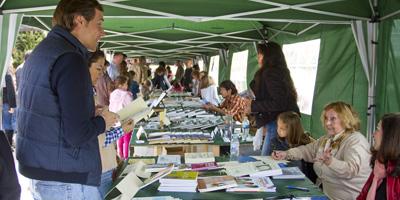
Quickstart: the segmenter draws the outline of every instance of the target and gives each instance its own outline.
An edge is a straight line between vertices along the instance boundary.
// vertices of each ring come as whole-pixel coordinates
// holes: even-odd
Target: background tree
[[[16,67],[22,63],[24,62],[24,56],[26,51],[31,50],[40,42],[44,39],[45,35],[42,31],[36,30],[30,30],[26,31],[20,31],[17,36],[15,47],[13,50],[12,54],[13,60],[14,58],[13,66]]]

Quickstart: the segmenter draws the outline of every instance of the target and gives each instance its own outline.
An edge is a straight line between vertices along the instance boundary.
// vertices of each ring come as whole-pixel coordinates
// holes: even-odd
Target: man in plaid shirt
[[[220,93],[224,100],[220,106],[215,106],[211,104],[207,104],[203,106],[206,110],[214,111],[221,114],[234,116],[233,117],[233,119],[237,121],[242,121],[244,116],[244,110],[246,102],[243,98],[239,96],[236,88],[233,82],[229,80],[226,80],[221,83],[219,87]]]

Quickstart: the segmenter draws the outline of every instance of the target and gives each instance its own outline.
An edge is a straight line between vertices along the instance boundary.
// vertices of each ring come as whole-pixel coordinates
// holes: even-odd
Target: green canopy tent
[[[400,48],[394,43],[398,29],[398,20],[400,3],[395,0],[311,0],[289,0],[201,0],[102,0],[105,18],[104,27],[107,34],[101,41],[101,49],[124,52],[131,56],[143,55],[161,59],[183,59],[201,56],[207,60],[208,56],[219,54],[221,58],[220,80],[229,79],[229,59],[234,50],[246,48],[250,51],[247,78],[249,82],[257,67],[254,52],[254,43],[266,40],[275,40],[281,43],[291,43],[319,37],[322,38],[316,88],[314,94],[313,115],[304,117],[306,128],[317,135],[322,135],[318,116],[325,103],[339,99],[354,104],[362,116],[364,128],[369,138],[374,129],[376,108],[379,116],[386,112],[398,111],[400,107],[398,103],[400,92],[397,79],[392,74],[398,70],[399,55],[396,53]],[[3,16],[23,16],[22,24],[40,28],[44,30],[50,30],[52,13],[57,4],[57,0],[30,1],[26,0],[3,0],[0,7]],[[4,68],[6,61],[10,56],[0,59],[0,67]],[[12,50],[1,48],[0,55],[6,55]],[[3,31],[1,35],[7,38],[13,33]],[[376,92],[376,86],[386,88]],[[394,97],[387,97],[387,94],[394,94]],[[343,91],[334,93],[325,91]],[[342,52],[335,52],[341,48]],[[20,23],[16,23],[16,29]]]

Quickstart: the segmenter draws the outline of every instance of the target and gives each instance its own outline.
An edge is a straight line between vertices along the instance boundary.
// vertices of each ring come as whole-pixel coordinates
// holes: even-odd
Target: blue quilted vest
[[[72,52],[79,53],[87,60],[88,56],[88,51],[76,38],[63,28],[56,26],[52,30],[48,35],[34,50],[24,66],[18,93],[19,104],[17,110],[18,121],[17,122],[17,158],[19,161],[19,167],[20,173],[29,178],[40,180],[65,182],[96,186],[100,184],[101,164],[97,137],[82,145],[78,146],[70,146],[63,138],[63,125],[60,112],[58,95],[51,87],[51,72],[54,64],[61,55]],[[91,101],[87,103],[94,115],[95,108],[93,99],[91,97]],[[92,91],[90,82],[87,89]]]

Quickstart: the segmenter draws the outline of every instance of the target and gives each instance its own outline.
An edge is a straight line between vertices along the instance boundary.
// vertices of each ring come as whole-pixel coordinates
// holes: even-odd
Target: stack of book
[[[160,185],[158,189],[159,191],[170,192],[196,192],[197,184],[198,172],[190,171],[173,171],[173,172],[161,179],[160,180]]]

